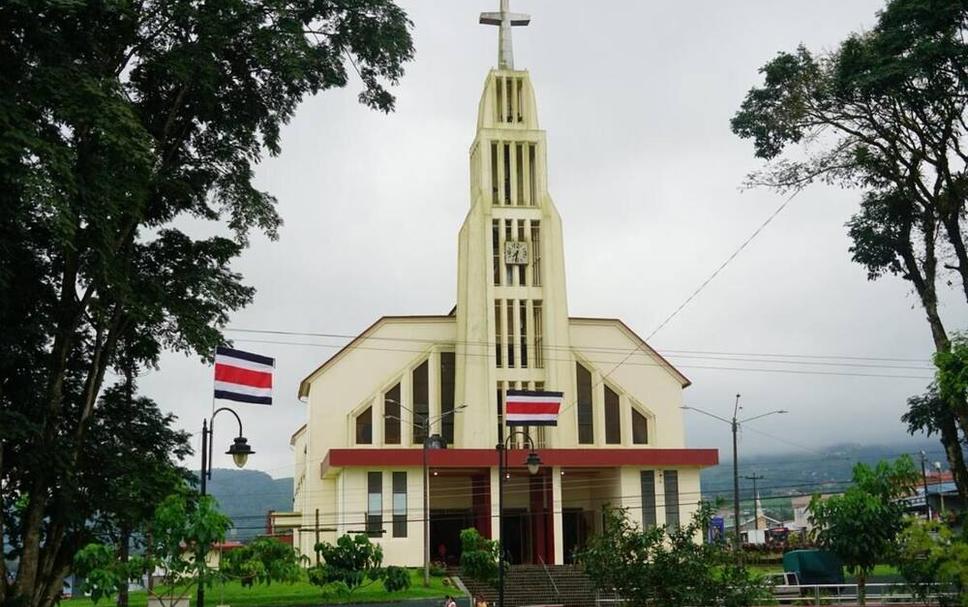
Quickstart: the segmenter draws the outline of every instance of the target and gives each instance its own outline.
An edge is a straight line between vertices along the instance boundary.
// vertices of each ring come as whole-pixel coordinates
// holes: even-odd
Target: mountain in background
[[[222,512],[232,518],[235,528],[229,531],[228,539],[241,540],[250,539],[264,533],[266,528],[267,514],[270,510],[279,511],[292,511],[292,478],[275,479],[266,473],[260,471],[216,468],[212,472],[212,478],[208,482],[208,493],[216,498]]]

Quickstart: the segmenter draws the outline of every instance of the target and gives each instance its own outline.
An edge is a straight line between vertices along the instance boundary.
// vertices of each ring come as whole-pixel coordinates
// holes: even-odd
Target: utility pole
[[[758,512],[757,503],[759,498],[757,490],[757,481],[763,479],[764,475],[758,475],[754,474],[749,476],[744,476],[744,478],[753,482],[754,517],[754,529],[759,530]]]
[[[737,441],[738,425],[737,418],[739,407],[740,394],[737,394],[734,406],[734,412],[731,421],[732,437],[733,459],[734,502],[734,521],[735,541],[734,548],[739,554],[742,546],[741,540],[740,521],[739,471],[738,468],[738,456]]]
[[[931,511],[928,499],[928,490],[926,472],[926,454],[924,450],[920,450],[920,455],[921,466],[924,496],[927,520],[931,521]]]

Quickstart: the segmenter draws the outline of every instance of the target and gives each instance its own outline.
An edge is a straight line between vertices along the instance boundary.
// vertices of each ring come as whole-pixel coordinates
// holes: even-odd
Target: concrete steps
[[[536,605],[563,605],[567,607],[595,607],[596,591],[594,584],[579,566],[569,565],[550,565],[546,567],[539,565],[518,565],[510,567],[505,577],[505,607],[522,607]],[[498,599],[498,591],[496,587],[480,583],[461,576],[462,582],[473,596],[481,594],[490,605],[496,607]],[[454,574],[460,577],[459,571]]]

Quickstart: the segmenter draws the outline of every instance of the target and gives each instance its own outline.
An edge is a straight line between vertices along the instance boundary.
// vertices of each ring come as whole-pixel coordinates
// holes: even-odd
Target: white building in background
[[[600,531],[603,505],[624,506],[643,525],[675,524],[692,516],[700,497],[699,469],[719,462],[716,449],[686,449],[681,406],[688,380],[619,319],[569,317],[564,266],[562,221],[548,192],[546,134],[541,130],[529,72],[514,69],[510,49],[510,15],[502,11],[481,20],[502,24],[499,66],[486,74],[474,139],[470,147],[470,206],[458,236],[458,287],[454,311],[443,315],[382,317],[302,381],[298,393],[307,405],[307,421],[291,438],[295,454],[294,512],[275,516],[276,529],[296,528],[296,546],[311,556],[317,510],[325,542],[347,532],[367,532],[382,546],[387,564],[419,565],[424,551],[423,443],[428,432],[443,436],[448,448],[428,450],[430,550],[433,560],[455,560],[459,552],[459,530],[472,526],[488,537],[501,538],[513,563],[567,563],[590,535]],[[557,427],[528,428],[543,463],[537,475],[530,475],[523,463],[528,451],[521,436],[513,436],[502,521],[499,526],[497,446],[509,436],[503,421],[505,393],[512,389],[561,391],[565,394]],[[593,201],[607,214],[608,201]]]

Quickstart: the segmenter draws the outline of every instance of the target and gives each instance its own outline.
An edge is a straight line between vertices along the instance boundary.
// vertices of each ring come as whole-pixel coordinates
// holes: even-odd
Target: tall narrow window
[[[514,339],[514,300],[506,300],[506,327],[505,325],[507,340],[507,368],[515,368]]]
[[[515,144],[516,183],[517,203],[519,206],[525,204],[524,193],[524,154],[526,149],[525,145],[519,144]]]
[[[499,439],[503,444],[504,438],[504,390],[501,382],[498,381],[496,391],[497,417],[497,432]]]
[[[631,408],[632,416],[632,424],[633,444],[648,444],[648,423],[647,418],[634,407]]]
[[[491,186],[491,197],[492,204],[497,205],[501,204],[499,196],[499,177],[498,154],[498,144],[495,142],[491,142],[490,147],[490,164]]]
[[[448,445],[454,445],[454,436],[455,378],[455,352],[441,352],[440,357],[440,379],[441,425],[443,437]]]
[[[592,387],[591,374],[585,367],[576,362],[577,406],[579,443],[584,444],[590,444],[594,443],[594,429],[592,399]]]
[[[427,427],[429,419],[429,393],[428,362],[424,361],[412,372],[412,395],[413,423],[412,427],[413,433],[413,443],[422,445],[427,435]]]
[[[619,395],[605,385],[604,390],[605,436],[607,444],[621,444],[621,420]]]
[[[541,273],[540,268],[541,252],[540,229],[540,223],[537,221],[532,221],[531,226],[531,248],[532,286],[541,286]]]
[[[401,396],[401,390],[399,382],[384,394],[384,442],[387,444],[401,444],[401,408],[400,404]]]
[[[392,530],[393,537],[407,537],[408,526],[407,523],[407,473],[404,471],[392,473],[392,505],[393,509]]]
[[[503,189],[503,204],[507,205],[511,204],[511,143],[502,143],[503,153],[504,178]]]
[[[382,491],[382,473],[378,471],[367,473],[367,499],[366,522],[366,532],[369,537],[381,537],[383,532]]]
[[[643,470],[640,474],[641,480],[642,514],[643,528],[655,527],[657,522],[656,515],[655,470]]]
[[[495,286],[501,286],[500,258],[501,256],[500,243],[500,220],[494,219],[492,222],[492,240],[493,282]]]
[[[500,300],[496,300],[494,306],[494,312],[495,322],[494,326],[495,342],[496,367],[500,369],[503,365],[503,330]]]
[[[523,93],[523,79],[519,78],[515,79],[516,87],[515,86],[516,91],[517,107],[517,121],[522,123],[524,114],[523,103],[524,98]]]
[[[537,205],[536,193],[537,191],[536,182],[536,146],[533,144],[529,144],[529,175],[530,203],[532,207]]]
[[[495,105],[497,122],[504,122],[504,98],[503,94],[504,86],[504,78],[495,78],[495,89],[496,101]]]
[[[518,285],[523,286],[527,285],[526,275],[527,269],[527,264],[517,264],[518,274]],[[525,222],[522,220],[518,220],[517,225],[517,241],[520,243],[526,243],[525,232]]]
[[[505,113],[506,119],[505,121],[509,123],[513,121],[513,84],[514,80],[510,78],[506,80],[505,87],[505,99],[506,109]]]
[[[670,526],[678,526],[680,523],[679,500],[678,475],[678,470],[665,470],[663,474],[666,517],[666,524]]]
[[[528,333],[527,328],[528,324],[527,309],[527,302],[524,300],[519,300],[518,304],[520,331],[521,368],[528,368]]]
[[[372,431],[373,427],[372,412],[372,407],[368,407],[356,416],[356,444],[372,444]]]
[[[533,302],[532,311],[533,309],[533,318],[532,329],[534,336],[533,367],[537,368],[543,368],[543,313],[542,302],[539,300]]]

